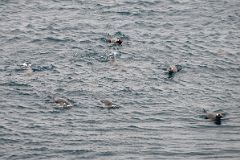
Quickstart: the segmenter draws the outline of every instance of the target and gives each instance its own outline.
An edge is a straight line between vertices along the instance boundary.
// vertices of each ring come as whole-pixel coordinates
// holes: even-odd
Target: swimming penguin
[[[101,100],[101,104],[102,102],[105,106],[102,108],[113,109],[119,108],[120,107],[114,104],[113,103],[112,101],[108,100]]]
[[[62,108],[67,108],[65,109],[70,108],[72,107],[72,105],[67,99],[55,97],[54,100],[54,102]]]
[[[108,39],[107,42],[119,45],[121,45],[123,41],[121,39],[117,38],[115,39]]]
[[[204,118],[207,119],[208,119],[214,122],[215,124],[220,125],[221,123],[222,118],[226,115],[222,112],[215,112],[211,113],[207,112],[204,108],[203,111],[205,114]]]
[[[171,65],[168,69],[168,73],[169,75],[173,75],[175,73],[180,71],[181,69],[182,71],[182,66],[180,65]]]
[[[27,76],[31,76],[33,74],[33,70],[31,66],[31,63],[25,62],[22,64],[24,71],[25,69],[25,72]]]

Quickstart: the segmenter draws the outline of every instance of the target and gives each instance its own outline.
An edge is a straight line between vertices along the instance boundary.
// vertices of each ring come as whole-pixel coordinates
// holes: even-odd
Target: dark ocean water
[[[240,154],[240,0],[91,0],[87,1],[75,0],[0,0],[0,7],[0,155],[0,159],[14,160],[23,159],[65,159],[69,160],[82,159],[112,160],[141,159],[200,159],[240,160]],[[217,125],[202,117],[204,107],[208,111],[222,110],[227,114],[224,118],[221,125]],[[184,68],[172,78],[167,78],[166,69],[171,64],[181,64]],[[61,109],[52,98],[57,96],[67,99],[74,105],[69,109]],[[103,99],[111,100],[119,109],[101,109]],[[110,44],[105,41],[110,37],[123,39],[123,44],[119,46]],[[29,74],[21,65],[26,62],[31,63],[33,72]],[[111,62],[109,58],[112,53],[117,53],[115,64]]]

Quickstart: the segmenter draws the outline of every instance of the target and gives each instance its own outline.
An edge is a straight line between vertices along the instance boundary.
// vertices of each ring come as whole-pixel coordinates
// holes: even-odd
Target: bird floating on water
[[[24,71],[25,69],[25,72],[27,76],[31,76],[33,73],[33,71],[31,63],[25,62],[22,64]]]
[[[226,115],[225,114],[224,112],[213,112],[211,113],[207,112],[204,108],[203,111],[205,114],[204,118],[207,119],[208,119],[214,122],[215,124],[220,125],[221,123],[222,118]]]
[[[107,39],[107,42],[119,45],[121,45],[123,42],[124,41],[118,38],[114,38],[112,39]]]
[[[101,100],[101,103],[105,104],[103,105],[105,106],[101,108],[112,109],[116,109],[120,107],[116,105],[111,101],[109,100]]]
[[[167,72],[169,76],[169,78],[172,78],[175,74],[176,73],[182,70],[182,66],[180,65],[173,65],[169,66],[169,67],[167,71],[169,72]]]
[[[178,72],[181,70],[182,70],[182,66],[180,65],[171,65],[168,69],[168,73],[171,74]]]
[[[54,101],[59,107],[67,109],[72,107],[72,105],[67,99],[56,97],[54,97]]]

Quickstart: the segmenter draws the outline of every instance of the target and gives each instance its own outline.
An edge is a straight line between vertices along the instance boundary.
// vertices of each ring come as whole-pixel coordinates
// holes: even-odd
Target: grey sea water
[[[112,160],[141,159],[200,159],[240,160],[240,24],[240,0],[85,0],[0,0],[0,6],[0,159],[12,160],[27,159],[65,159],[70,160],[81,159]],[[203,108],[209,111],[221,110],[227,114],[220,126],[201,117]],[[70,100],[73,105],[71,109],[60,109],[52,99],[56,96]],[[166,68],[172,64],[181,64],[183,69],[170,79],[166,74]],[[110,100],[120,108],[110,110],[101,108],[103,99]],[[105,39],[112,38],[121,38],[124,43],[120,46],[109,44]],[[21,64],[31,62],[33,72],[28,74]],[[117,53],[115,63],[109,58],[113,53]]]

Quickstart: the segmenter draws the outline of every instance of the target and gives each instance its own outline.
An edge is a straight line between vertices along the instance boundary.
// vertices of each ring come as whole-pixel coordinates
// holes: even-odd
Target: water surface
[[[0,108],[0,158],[9,160],[22,159],[151,159],[209,159],[238,160],[240,156],[240,122],[239,118],[240,100],[240,54],[239,50],[240,38],[240,2],[236,0],[202,0],[93,0],[89,1],[65,0],[34,1],[26,0],[17,1],[3,0],[0,3]],[[201,117],[203,108],[210,111],[221,110],[227,113],[221,125],[217,125]],[[62,97],[71,100],[74,106],[70,109],[60,109],[53,101],[54,96]],[[179,64],[183,66],[183,70],[170,79],[166,74],[166,68],[172,64]],[[121,108],[109,110],[100,108],[102,99],[107,99],[112,101]],[[120,38],[124,40],[122,46],[118,46],[107,43],[106,39],[111,37]],[[26,62],[32,64],[33,73],[29,76],[21,65]],[[115,52],[118,53],[114,64],[109,60],[109,56]]]

